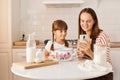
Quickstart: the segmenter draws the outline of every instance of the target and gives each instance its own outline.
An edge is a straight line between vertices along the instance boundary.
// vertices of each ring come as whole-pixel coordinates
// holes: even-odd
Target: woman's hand
[[[77,54],[78,58],[82,58],[84,55],[84,53],[80,47],[80,43],[78,39],[77,50]]]
[[[91,49],[90,42],[90,40],[87,41],[86,39],[86,42],[82,43],[84,42],[81,42],[78,40],[77,50],[78,54],[78,58],[80,58],[84,56],[85,54],[89,56],[93,59],[93,53]]]

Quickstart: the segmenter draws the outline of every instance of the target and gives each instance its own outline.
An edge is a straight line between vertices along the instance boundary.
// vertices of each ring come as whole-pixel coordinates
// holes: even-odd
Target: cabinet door
[[[26,54],[24,53],[26,53],[25,49],[13,49],[13,53],[12,54],[13,58],[13,62],[19,62],[27,60],[26,59]]]
[[[8,57],[8,53],[4,52],[0,52],[0,80],[10,80],[8,79],[9,75],[9,71],[8,67],[9,65],[7,64],[9,64],[8,60],[9,62]]]
[[[0,80],[11,80],[10,66],[11,62],[10,58],[11,52],[10,48],[11,50],[11,21],[10,16],[11,18],[11,11],[10,13],[11,9],[10,5],[11,7],[11,2],[10,1],[12,0],[0,0]]]
[[[10,6],[9,8],[10,4],[10,0],[0,0],[0,48],[10,48],[10,45],[9,45],[11,42],[11,37],[10,34],[11,36],[11,31],[10,18]]]

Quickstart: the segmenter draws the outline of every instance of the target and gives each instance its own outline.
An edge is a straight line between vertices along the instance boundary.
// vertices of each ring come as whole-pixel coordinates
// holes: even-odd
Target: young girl
[[[45,56],[47,59],[49,55],[55,50],[61,49],[69,46],[67,40],[66,42],[65,38],[67,34],[67,31],[68,27],[66,23],[62,20],[55,20],[52,25],[52,40],[47,42],[46,46],[45,47]]]

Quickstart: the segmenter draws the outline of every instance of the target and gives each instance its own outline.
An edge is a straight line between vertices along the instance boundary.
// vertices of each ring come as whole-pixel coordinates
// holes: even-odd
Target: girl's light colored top
[[[56,42],[53,43],[52,41],[48,41],[47,45],[46,43],[45,49],[49,52],[51,52],[51,50],[50,49],[52,44],[54,44],[54,50],[57,50],[66,48],[64,43],[63,45],[62,45]]]

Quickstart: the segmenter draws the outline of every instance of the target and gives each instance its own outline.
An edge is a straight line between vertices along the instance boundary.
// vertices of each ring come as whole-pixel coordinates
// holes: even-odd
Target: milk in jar
[[[35,57],[36,53],[36,43],[34,39],[33,34],[29,34],[29,35],[26,46],[26,62],[30,63],[34,62]]]

